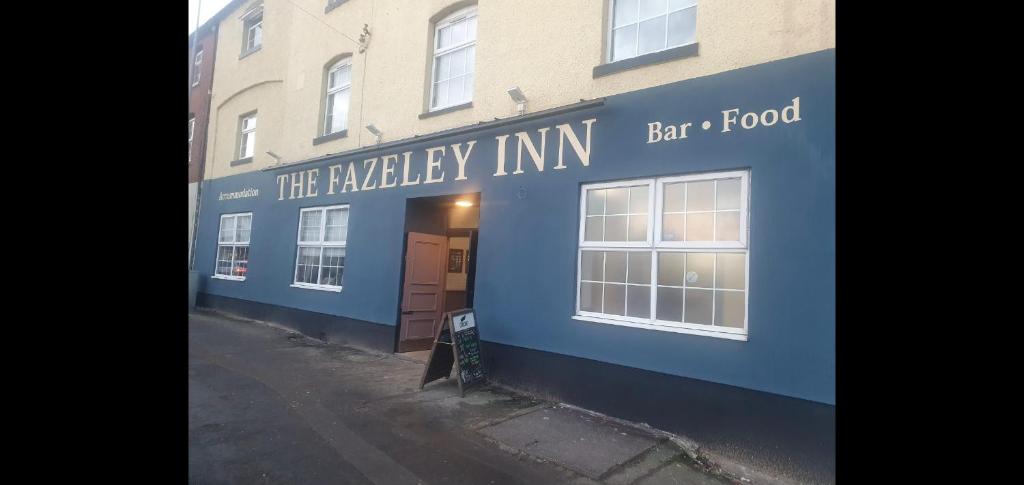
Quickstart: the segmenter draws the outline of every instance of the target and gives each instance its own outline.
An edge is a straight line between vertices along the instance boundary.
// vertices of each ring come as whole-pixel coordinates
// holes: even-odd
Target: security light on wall
[[[376,127],[371,123],[371,124],[366,125],[366,129],[372,134],[376,137],[376,143],[380,143],[382,132]]]
[[[519,115],[523,114],[525,111],[527,99],[521,90],[517,87],[513,87],[507,91],[509,95],[516,104],[516,110]]]
[[[275,159],[277,164],[280,164],[282,161],[282,157],[281,157],[273,152],[268,150],[267,152],[266,150],[266,154],[274,158]]]

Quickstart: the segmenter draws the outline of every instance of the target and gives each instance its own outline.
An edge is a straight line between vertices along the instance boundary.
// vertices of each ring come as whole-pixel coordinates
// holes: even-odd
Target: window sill
[[[347,2],[347,0],[329,0],[327,5],[325,8],[324,13],[326,14],[338,7]]]
[[[419,115],[419,119],[423,119],[441,115],[444,114],[455,111],[472,108],[473,106],[472,102],[467,102],[469,103],[465,103],[431,111],[426,112]]]
[[[575,320],[590,322],[595,323],[609,324],[654,330],[714,337],[718,338],[742,341],[747,341],[748,338],[746,334],[736,333],[719,332],[699,329],[632,322],[587,316],[574,315],[570,317]]]
[[[260,45],[248,51],[242,52],[239,57],[239,61],[240,60],[244,58],[261,50],[262,46],[263,45]]]
[[[312,142],[313,146],[325,143],[330,141],[347,137],[347,130],[348,129],[314,138]]]
[[[689,57],[693,57],[698,55],[698,43],[694,43],[646,54],[630,58],[595,66],[593,69],[593,78],[597,78],[615,73],[637,68]]]
[[[212,279],[218,279],[234,281],[244,281],[246,278],[243,276],[233,276],[216,274],[211,276]]]
[[[253,157],[247,157],[245,158],[239,159],[231,161],[229,164],[232,167],[240,165],[248,164],[253,162]]]
[[[317,290],[321,291],[336,292],[341,292],[343,287],[332,287],[319,285],[301,284],[294,283],[289,286],[296,288]]]

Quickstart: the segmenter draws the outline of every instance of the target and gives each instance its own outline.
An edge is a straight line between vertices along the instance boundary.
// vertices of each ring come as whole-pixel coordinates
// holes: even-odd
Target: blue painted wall
[[[530,122],[474,132],[453,138],[406,145],[390,151],[309,164],[297,168],[320,167],[319,197],[278,200],[277,174],[293,172],[296,167],[205,181],[195,268],[204,273],[204,292],[394,325],[398,306],[406,198],[481,191],[476,303],[482,339],[834,404],[835,394],[835,54],[829,50],[607,98],[606,105]],[[734,169],[750,168],[750,205],[748,342],[577,321],[573,321],[580,185],[584,183]],[[344,288],[341,293],[292,288],[299,207],[351,203]],[[327,195],[328,165],[356,161],[361,176],[363,158],[413,151],[413,171],[425,177],[425,148],[478,140],[466,168],[467,180],[454,182],[457,166],[450,146],[442,162],[446,180],[441,183]],[[244,211],[254,212],[248,276],[244,282],[213,280],[219,214]],[[536,129],[549,126],[545,172],[538,173],[531,162],[524,159],[524,174],[514,175],[516,152],[515,135],[509,137],[506,164],[509,175],[495,178],[496,136],[529,130],[540,147]],[[740,107],[740,114],[785,107],[800,96],[800,122],[721,132],[723,110]],[[556,124],[568,122],[583,141],[583,120],[594,118],[590,166],[584,168],[566,143],[566,170],[553,170],[559,145]],[[647,122],[692,123],[687,140],[647,144]],[[259,197],[220,201],[217,194],[258,187]],[[710,130],[699,129],[703,119],[714,123]],[[395,172],[401,182],[401,158]]]

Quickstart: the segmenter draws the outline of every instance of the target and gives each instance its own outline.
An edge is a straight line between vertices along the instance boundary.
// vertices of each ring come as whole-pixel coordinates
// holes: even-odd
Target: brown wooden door
[[[410,232],[408,238],[401,310],[399,352],[418,350],[429,350],[443,316],[444,304],[447,251],[447,237],[427,234]]]

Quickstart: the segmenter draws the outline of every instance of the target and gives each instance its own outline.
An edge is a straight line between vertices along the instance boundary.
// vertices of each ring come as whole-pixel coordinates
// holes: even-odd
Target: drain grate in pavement
[[[507,446],[535,457],[554,462],[562,466],[597,480],[612,468],[627,462],[657,444],[656,438],[639,435],[633,430],[602,421],[590,415],[567,408],[546,408],[478,430],[483,434]]]

